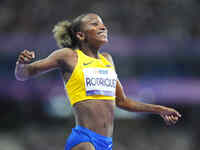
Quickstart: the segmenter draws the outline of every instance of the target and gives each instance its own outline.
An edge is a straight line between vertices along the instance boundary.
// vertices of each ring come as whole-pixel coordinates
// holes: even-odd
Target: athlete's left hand
[[[160,115],[164,120],[167,125],[171,125],[176,123],[181,117],[181,114],[179,112],[172,108],[164,107],[162,105],[161,109],[162,108],[160,112],[159,113]]]

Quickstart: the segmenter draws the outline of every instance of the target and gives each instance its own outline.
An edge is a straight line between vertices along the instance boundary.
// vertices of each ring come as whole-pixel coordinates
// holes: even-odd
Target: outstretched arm
[[[17,80],[24,81],[32,77],[49,71],[55,69],[60,68],[60,64],[63,60],[63,58],[66,58],[70,56],[70,50],[62,49],[58,50],[57,50],[52,53],[47,57],[43,59],[30,63],[31,60],[35,58],[35,55],[33,51],[31,52],[27,50],[25,50],[22,52],[20,54],[16,63],[15,74]]]
[[[171,124],[171,123],[175,124],[181,116],[178,111],[175,110],[175,109],[162,106],[159,105],[149,104],[144,103],[136,101],[127,97],[119,80],[117,81],[116,90],[116,105],[120,108],[128,111],[135,112],[150,112],[156,114],[158,114],[164,119],[167,124]],[[112,58],[108,53],[104,53],[103,55],[114,65]]]
[[[120,108],[128,111],[135,112],[150,112],[156,114],[158,114],[165,120],[166,124],[175,124],[181,116],[178,111],[175,110],[175,109],[162,106],[159,105],[149,104],[144,103],[136,101],[127,97],[124,92],[123,88],[120,82],[118,81],[117,80],[116,95],[116,105]]]

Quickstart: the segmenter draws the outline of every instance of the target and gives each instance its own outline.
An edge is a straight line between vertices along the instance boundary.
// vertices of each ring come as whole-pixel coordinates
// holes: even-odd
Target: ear
[[[85,40],[85,34],[82,32],[77,32],[76,35],[77,38],[81,41]]]

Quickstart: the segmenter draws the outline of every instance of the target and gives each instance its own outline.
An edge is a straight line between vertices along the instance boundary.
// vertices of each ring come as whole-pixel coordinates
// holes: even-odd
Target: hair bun
[[[71,22],[70,22],[66,20],[64,21],[62,21],[56,24],[53,29],[54,37],[57,42],[57,43],[60,48],[67,47],[72,47],[72,39],[70,31],[71,26]]]

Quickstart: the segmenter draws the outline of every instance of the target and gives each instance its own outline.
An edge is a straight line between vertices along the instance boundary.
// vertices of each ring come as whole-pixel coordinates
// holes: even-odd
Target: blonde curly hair
[[[54,27],[52,31],[53,31],[54,37],[60,49],[61,48],[68,47],[73,49],[79,46],[79,41],[76,36],[76,32],[79,32],[83,17],[84,17],[88,14],[84,14],[82,15],[81,15],[76,18],[71,22],[67,20],[62,21],[57,23]]]

